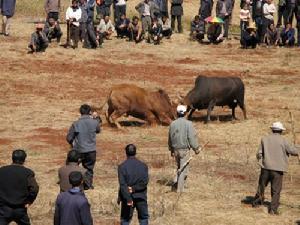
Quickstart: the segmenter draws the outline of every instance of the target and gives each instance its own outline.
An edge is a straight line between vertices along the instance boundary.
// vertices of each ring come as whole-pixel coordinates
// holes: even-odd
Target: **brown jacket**
[[[84,178],[84,182],[86,180],[85,176],[86,170],[78,165],[77,163],[71,162],[64,166],[59,169],[58,174],[59,180],[58,184],[60,185],[60,191],[63,192],[67,191],[72,188],[71,184],[69,182],[69,174],[74,171],[76,171],[81,172]],[[83,189],[83,184],[81,187],[82,191]]]
[[[282,135],[275,133],[273,133],[263,138],[262,139],[257,154],[257,158],[261,167],[265,169],[271,170],[278,171],[286,172],[288,168],[288,156],[291,155],[295,156],[298,155],[297,147],[298,149],[299,147],[294,146],[290,146],[286,139],[281,136]]]

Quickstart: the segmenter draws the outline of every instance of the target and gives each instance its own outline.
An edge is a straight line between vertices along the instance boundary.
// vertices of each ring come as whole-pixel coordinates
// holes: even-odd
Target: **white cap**
[[[184,105],[178,105],[177,108],[177,112],[181,114],[183,114],[187,111],[187,107]]]
[[[270,128],[273,130],[282,131],[286,130],[286,128],[284,128],[283,124],[280,122],[274,122]]]

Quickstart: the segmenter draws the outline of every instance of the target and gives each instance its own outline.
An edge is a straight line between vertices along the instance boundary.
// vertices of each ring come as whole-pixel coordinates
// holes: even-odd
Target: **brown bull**
[[[109,124],[113,125],[114,123],[118,128],[122,128],[117,119],[124,115],[129,116],[129,115],[146,121],[151,125],[156,123],[165,125],[169,125],[175,118],[175,112],[170,101],[169,97],[165,91],[160,89],[157,91],[150,92],[144,89],[132,84],[121,84],[115,86],[111,88],[110,93],[107,100],[101,108],[107,103],[108,105],[108,109],[106,114],[106,118]]]

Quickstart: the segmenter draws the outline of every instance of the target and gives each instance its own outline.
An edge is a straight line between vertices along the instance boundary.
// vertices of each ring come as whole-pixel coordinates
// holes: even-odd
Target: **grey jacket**
[[[225,2],[226,12],[227,10],[228,15],[231,15],[232,14],[233,6],[233,1],[231,0],[218,0],[217,2],[216,9],[216,13],[217,17],[224,18],[222,17],[226,16],[221,14],[222,6],[223,2]]]
[[[290,146],[286,139],[285,139],[279,134],[277,134],[273,133],[263,138],[262,139],[257,154],[257,158],[261,167],[265,169],[271,170],[278,171],[286,172],[288,168],[288,156],[291,155],[298,155],[297,147],[298,148],[300,147]]]
[[[200,145],[199,146],[197,135],[195,130],[191,121],[189,121],[182,117],[183,118],[179,118],[172,122],[169,128],[169,137],[168,141],[169,149],[172,152],[179,149],[192,149],[195,151],[199,149]]]
[[[183,5],[183,0],[171,0],[171,15],[176,16],[182,16],[183,14],[183,10],[182,3]]]
[[[72,145],[74,150],[78,151],[80,153],[84,153],[96,151],[96,134],[101,132],[100,131],[100,122],[98,119],[94,119],[92,118],[88,115],[84,115],[79,118],[79,120],[75,121],[70,128],[66,138],[68,143]]]
[[[148,3],[150,8],[150,14],[151,18],[153,18],[157,17],[158,14],[159,16],[160,11],[159,6],[154,2],[150,0]],[[141,17],[143,13],[145,8],[144,3],[144,1],[140,2],[137,6],[136,4],[135,8],[140,15]]]
[[[59,12],[60,8],[60,0],[45,0],[44,8],[47,13],[52,12]]]

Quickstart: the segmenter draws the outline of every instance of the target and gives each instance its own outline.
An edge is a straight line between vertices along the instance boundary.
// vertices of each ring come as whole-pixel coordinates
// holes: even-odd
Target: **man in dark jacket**
[[[202,28],[200,29],[205,32],[205,19],[210,16],[211,16],[211,14],[213,7],[213,0],[201,0],[200,6],[199,10],[200,22]]]
[[[2,22],[2,34],[6,36],[9,36],[10,32],[11,21],[13,16],[15,12],[16,0],[1,0],[0,3],[1,3],[0,6],[2,17],[3,15]]]
[[[80,189],[83,179],[82,173],[75,171],[69,174],[69,181],[73,187],[71,189],[65,192],[60,193],[57,198],[56,202],[54,218],[54,225],[93,225],[93,222],[91,214],[90,207],[89,203],[83,192]]]
[[[224,20],[223,26],[224,32],[223,36],[224,38],[228,38],[229,27],[230,17],[232,13],[233,8],[232,7],[232,0],[218,0],[217,2],[216,9],[216,13],[217,17],[218,17]]]
[[[54,18],[56,22],[59,18],[59,14],[61,5],[61,0],[45,0],[44,7],[45,11],[47,15],[47,21],[50,18]]]
[[[72,147],[75,150],[80,153],[80,156],[83,167],[87,170],[88,184],[87,184],[89,188],[93,189],[93,170],[95,165],[96,159],[96,133],[100,133],[100,129],[101,119],[96,112],[91,113],[91,106],[85,104],[80,107],[81,116],[78,120],[74,122],[70,128],[66,138],[68,142]]]
[[[46,21],[43,31],[47,37],[50,43],[53,40],[51,39],[56,39],[58,44],[60,44],[60,39],[61,41],[62,32],[59,23],[53,18],[49,18],[47,23]]]
[[[148,173],[148,169],[147,165],[135,158],[136,152],[136,145],[130,144],[125,147],[127,159],[123,163],[119,165],[118,170],[119,186],[120,184],[119,192],[119,196],[118,201],[121,202],[121,225],[129,225],[133,216],[134,208],[136,208],[138,213],[139,225],[148,225],[148,221],[149,215],[148,215],[147,192],[147,185],[149,180]]]
[[[118,19],[116,23],[115,28],[117,32],[117,37],[121,38],[125,37],[129,37],[129,27],[130,21],[126,16],[126,14],[122,14],[120,18]]]
[[[190,36],[191,40],[195,41],[196,40],[200,42],[204,39],[205,30],[203,29],[205,29],[201,24],[200,18],[197,14],[192,22],[191,20],[191,29]]]
[[[12,154],[12,164],[7,166],[0,167],[0,181],[1,179],[0,188],[0,225],[6,225],[13,221],[20,225],[30,225],[30,221],[27,212],[27,208],[33,203],[37,196],[39,189],[38,185],[35,179],[35,176],[33,171],[23,166],[26,158],[26,154],[24,150],[15,150]]]
[[[263,13],[263,9],[264,1],[262,0],[253,0],[252,7],[252,16],[253,20],[255,23],[257,30],[256,34],[260,44],[261,43],[262,43],[264,39],[263,32],[263,17],[264,17]]]
[[[177,18],[177,29],[179,33],[181,33],[183,32],[182,23],[183,10],[182,3],[183,5],[183,0],[171,0],[171,25],[173,33],[175,30],[175,21]]]
[[[295,30],[289,22],[282,31],[280,35],[281,37],[282,45],[285,46],[290,47],[294,46],[295,42]]]
[[[72,151],[69,151],[67,156],[66,165],[60,168],[58,172],[59,181],[58,183],[60,186],[60,192],[64,192],[67,191],[72,188],[72,186],[69,181],[69,177],[70,173],[76,171],[80,172],[83,176],[84,177],[82,185],[80,187],[81,190],[87,189],[88,188],[86,184],[87,183],[86,178],[86,173],[87,171],[83,168],[79,166],[79,158],[80,156],[78,152],[74,150],[70,150]]]

